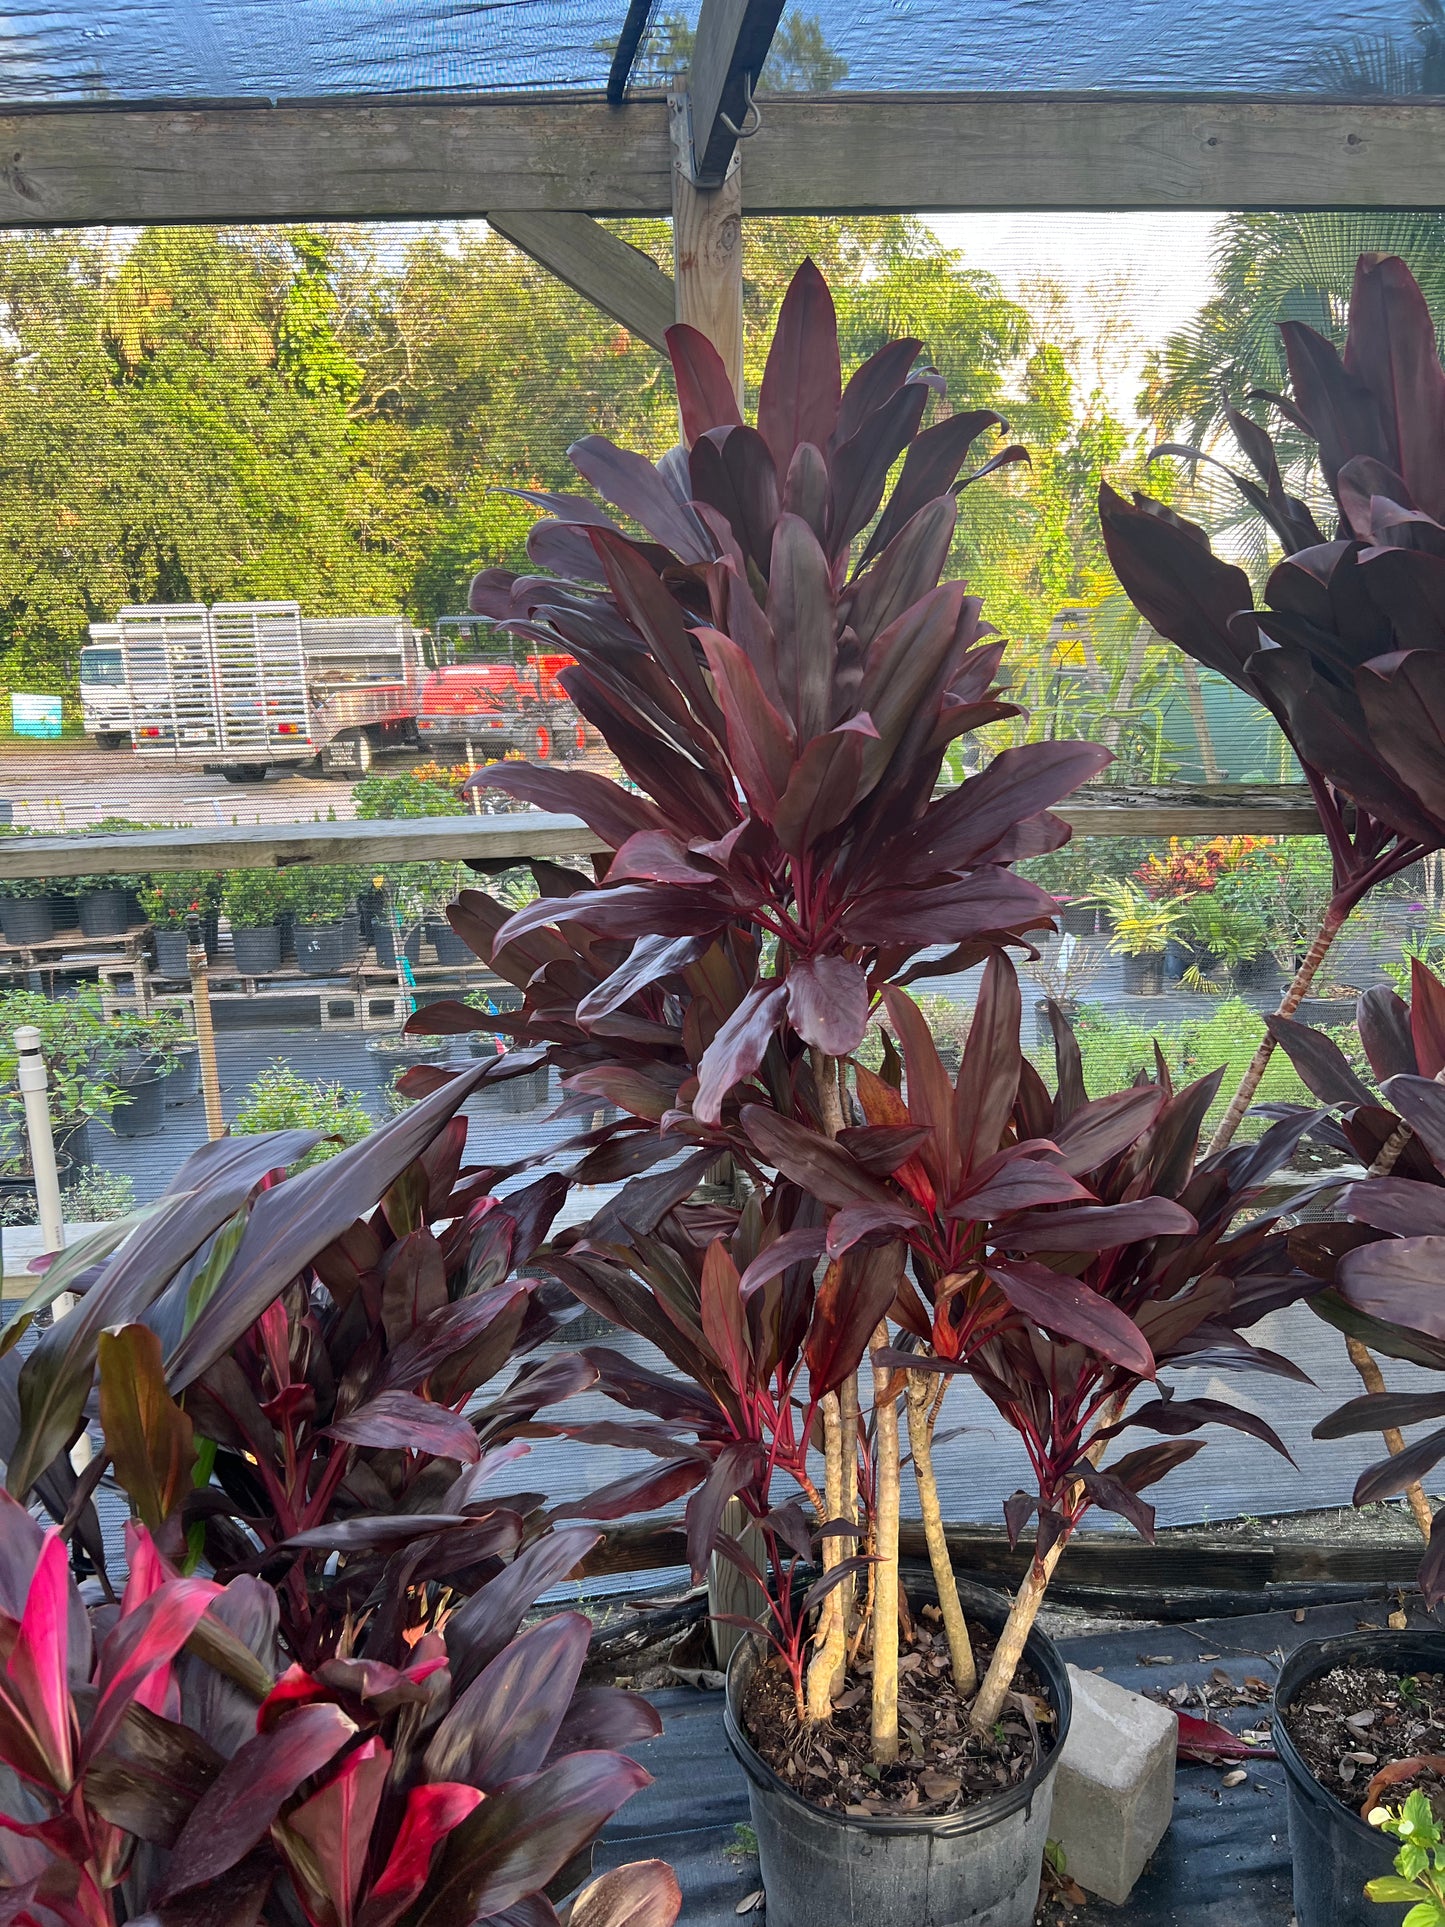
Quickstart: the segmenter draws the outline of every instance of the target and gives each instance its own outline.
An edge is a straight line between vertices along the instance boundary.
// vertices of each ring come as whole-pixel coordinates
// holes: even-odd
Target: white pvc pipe
[[[13,1033],[18,1053],[17,1083],[23,1096],[27,1135],[35,1183],[39,1221],[45,1253],[56,1253],[64,1248],[64,1229],[57,1163],[48,1100],[48,1077],[42,1053],[42,1035],[38,1028],[25,1024]]]

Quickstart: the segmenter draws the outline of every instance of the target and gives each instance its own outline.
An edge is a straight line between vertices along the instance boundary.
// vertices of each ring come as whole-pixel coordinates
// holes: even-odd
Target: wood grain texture
[[[600,226],[593,217],[575,212],[490,211],[489,225],[574,290],[662,354],[666,354],[665,331],[677,319],[674,281],[646,255]]]
[[[698,328],[717,348],[740,400],[743,394],[743,262],[741,170],[734,155],[722,185],[715,188],[696,188],[688,177],[687,148],[689,122],[685,95],[678,91],[669,103],[674,143],[673,194],[674,279],[677,320]]]
[[[1445,203],[1445,101],[1214,100],[1135,95],[839,95],[766,97],[760,131],[747,144],[747,210],[757,213],[1039,208],[1434,207]],[[0,115],[0,225],[484,216],[490,210],[666,215],[673,205],[666,101],[657,94],[612,109],[600,98],[551,96],[454,101],[136,109],[96,107]]]
[[[745,119],[750,88],[760,74],[783,10],[784,0],[702,0],[687,84],[692,104],[692,175],[699,184],[721,185],[735,150],[737,134]]]
[[[257,825],[220,829],[192,828],[108,836],[0,837],[0,879],[201,870],[267,869],[302,864],[365,864],[388,860],[522,859],[528,856],[563,858],[597,852],[605,847],[578,819],[563,815],[529,812],[495,816]],[[1258,789],[1225,789],[1219,794],[1161,789],[1087,791],[1059,811],[1080,835],[1147,836],[1240,834],[1321,835],[1317,814],[1304,786]]]

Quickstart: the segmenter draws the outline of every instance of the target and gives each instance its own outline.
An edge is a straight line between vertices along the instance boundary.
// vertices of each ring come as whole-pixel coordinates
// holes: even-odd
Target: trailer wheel
[[[129,732],[106,731],[97,733],[93,739],[97,747],[106,751],[116,751],[130,743]]]
[[[554,748],[554,739],[552,729],[544,722],[535,724],[531,733],[531,754],[539,760],[546,761],[552,757]]]
[[[220,773],[226,782],[239,785],[250,785],[264,782],[268,766],[254,764],[222,766]]]

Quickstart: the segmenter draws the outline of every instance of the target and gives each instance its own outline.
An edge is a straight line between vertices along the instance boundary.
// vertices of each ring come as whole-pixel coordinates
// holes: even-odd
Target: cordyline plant
[[[1400,1426],[1445,1413],[1442,1395],[1388,1393],[1374,1352],[1439,1372],[1445,1371],[1445,1324],[1436,1305],[1445,1235],[1445,984],[1415,959],[1408,1005],[1386,984],[1362,996],[1356,1009],[1359,1034],[1378,1092],[1358,1074],[1332,1038],[1293,1021],[1271,1019],[1278,1041],[1325,1110],[1311,1115],[1310,1132],[1325,1144],[1350,1153],[1367,1167],[1367,1179],[1344,1188],[1338,1204],[1348,1220],[1299,1226],[1290,1242],[1297,1260],[1331,1287],[1311,1299],[1314,1310],[1341,1331],[1367,1392],[1321,1422],[1314,1436],[1332,1438],[1373,1430],[1382,1431],[1390,1456],[1362,1472],[1354,1494],[1357,1505],[1403,1492],[1428,1546],[1419,1580],[1430,1604],[1445,1596],[1445,1542],[1420,1481],[1445,1453],[1445,1433],[1437,1432],[1406,1448]]]
[[[1205,1236],[1188,1201],[1195,1111],[1186,1146],[1108,1189],[1170,1097],[1121,1095],[1134,1127],[1074,1177],[1045,1126],[1016,1131],[1021,1070],[966,1119],[984,1058],[1018,1052],[1018,986],[996,961],[961,1093],[914,1047],[903,1117],[877,1121],[862,1098],[899,1087],[851,1068],[879,998],[921,1023],[900,984],[981,961],[1051,918],[1053,902],[1006,867],[1068,837],[1049,807],[1109,759],[1092,745],[1042,743],[1008,751],[954,789],[935,796],[948,743],[1008,712],[992,685],[1003,654],[961,582],[940,582],[954,530],[960,467],[989,414],[952,416],[920,429],[937,376],[914,373],[916,341],[884,347],[842,385],[831,300],[809,264],[785,298],[753,429],[743,424],[719,360],[691,329],[671,336],[686,444],[655,466],[592,437],[572,451],[578,468],[642,535],[582,498],[546,496],[530,553],[567,580],[485,572],[472,605],[576,656],[567,691],[620,760],[629,788],[589,772],[502,766],[479,777],[537,805],[577,811],[608,850],[594,879],[539,867],[540,900],[510,918],[480,892],[464,896],[451,921],[524,997],[501,1025],[560,1067],[574,1109],[613,1102],[626,1118],[586,1134],[589,1173],[633,1177],[602,1217],[547,1262],[588,1304],[652,1339],[696,1389],[592,1351],[604,1390],[647,1420],[570,1429],[576,1436],[646,1445],[670,1467],[701,1458],[706,1475],[688,1505],[689,1556],[698,1571],[714,1547],[745,1561],[719,1521],[737,1494],[770,1548],[772,1634],[791,1672],[800,1718],[826,1719],[850,1655],[870,1644],[876,1757],[897,1758],[899,1398],[937,1353],[893,1346],[890,1315],[918,1348],[931,1346],[926,1303],[964,1301],[918,1253],[907,1283],[912,1172],[937,1132],[968,1134],[957,1183],[1018,1164],[1024,1190],[993,1197],[979,1239],[1014,1296],[994,1281],[976,1344],[942,1353],[945,1364],[990,1372],[1051,1455],[1042,1498],[1050,1555],[1090,1499],[1114,1492],[1089,1456],[1154,1358],[1131,1313],[1067,1262],[1077,1225],[1038,1226],[1047,1211],[1103,1213],[1137,1272],[1162,1240],[1175,1252]],[[1058,1344],[1084,1390],[1059,1440],[1022,1353]],[[1235,1289],[1218,1276],[1180,1330],[1257,1363],[1227,1323]],[[682,1201],[724,1149],[751,1193],[740,1207]],[[912,1433],[926,1516],[938,1525],[925,1414]],[[476,1028],[495,1021],[451,1006],[418,1015],[412,1029]],[[826,1574],[814,1593],[795,1598],[795,1568],[821,1547]],[[837,1196],[791,1160],[799,1146],[853,1189]],[[1209,1180],[1237,1198],[1264,1149]],[[960,1687],[971,1690],[961,1615],[949,1611]],[[856,1375],[871,1348],[874,1394],[870,1437]],[[1198,1275],[1183,1260],[1172,1292],[1191,1308]],[[993,1241],[993,1217],[1018,1221],[1020,1250]],[[814,1516],[774,1494],[779,1473],[800,1487]],[[1148,1457],[1161,1470],[1183,1451],[1171,1442]],[[942,1553],[940,1592],[957,1601]]]
[[[612,1689],[575,1691],[591,1626],[581,1614],[562,1614],[500,1641],[474,1622],[465,1636],[424,1634],[397,1666],[345,1656],[279,1670],[275,1594],[255,1578],[216,1582],[175,1572],[142,1526],[128,1530],[129,1577],[117,1606],[89,1613],[71,1576],[59,1530],[44,1531],[8,1494],[0,1494],[0,1628],[7,1660],[0,1678],[0,1911],[18,1927],[111,1927],[141,1917],[180,1927],[257,1922],[314,1927],[462,1927],[497,1916],[542,1927],[559,1919],[543,1889],[560,1878],[614,1810],[649,1777],[612,1745],[659,1730],[647,1703]],[[671,1927],[681,1900],[671,1870],[654,1861],[623,1867],[585,1889],[570,1912],[571,1927]]]
[[[1183,1435],[1220,1422],[1286,1450],[1264,1420],[1216,1399],[1176,1399],[1167,1387],[1125,1417],[1128,1400],[1166,1364],[1259,1370],[1300,1378],[1297,1368],[1248,1344],[1238,1329],[1314,1287],[1286,1261],[1284,1241],[1267,1214],[1231,1229],[1259,1186],[1288,1158],[1309,1118],[1278,1122],[1256,1146],[1196,1166],[1196,1138],[1221,1074],[1174,1092],[1161,1061],[1157,1079],[1091,1100],[1084,1088],[1077,1040],[1055,1006],[1057,1090],[1052,1096],[1019,1049],[1019,984],[1008,963],[996,956],[987,967],[958,1076],[950,1081],[921,1013],[904,991],[884,989],[885,1014],[902,1048],[885,1054],[883,1075],[855,1067],[855,1088],[864,1126],[833,1141],[758,1107],[744,1113],[756,1145],[793,1181],[830,1208],[825,1247],[835,1263],[884,1235],[900,1240],[910,1260],[890,1310],[903,1342],[874,1350],[875,1409],[903,1392],[929,1550],[959,1688],[971,1691],[975,1668],[948,1556],[931,1468],[931,1442],[949,1375],[968,1374],[1020,1435],[1035,1474],[1036,1491],[1015,1493],[1004,1508],[1013,1541],[1036,1512],[1035,1553],[973,1708],[974,1729],[986,1732],[998,1718],[1051,1575],[1069,1538],[1091,1506],[1119,1513],[1152,1538],[1153,1510],[1139,1494],[1203,1445]],[[1106,1445],[1132,1426],[1170,1435],[1100,1468]],[[896,1583],[896,1549],[874,1525],[880,1589]]]
[[[1319,930],[1278,1008],[1285,1018],[1297,1007],[1349,913],[1372,887],[1445,843],[1445,766],[1440,747],[1445,715],[1445,620],[1436,582],[1445,560],[1445,383],[1429,309],[1403,261],[1366,255],[1357,264],[1344,353],[1301,322],[1280,325],[1291,381],[1290,396],[1259,395],[1312,440],[1338,515],[1338,528],[1322,531],[1307,505],[1286,491],[1273,443],[1266,430],[1234,408],[1227,415],[1253,475],[1230,474],[1284,552],[1258,609],[1245,572],[1213,555],[1204,531],[1144,494],[1127,503],[1105,485],[1100,496],[1109,559],[1131,600],[1156,631],[1266,705],[1293,747],[1315,800],[1333,860],[1333,892]],[[1265,1037],[1210,1146],[1227,1144],[1249,1104],[1276,1041]],[[1198,451],[1169,445],[1154,452],[1208,460]]]
[[[18,1775],[14,1800],[0,1781],[0,1825],[21,1841],[7,1918],[108,1924],[154,1909],[163,1922],[235,1918],[383,1927],[395,1920],[466,1924],[498,1912],[542,1927],[556,1917],[543,1892],[646,1776],[613,1749],[659,1730],[646,1703],[616,1692],[575,1691],[590,1628],[575,1614],[518,1633],[524,1614],[589,1553],[600,1535],[577,1518],[610,1518],[686,1490],[673,1473],[658,1498],[637,1478],[561,1508],[527,1492],[492,1493],[536,1411],[596,1380],[596,1368],[565,1352],[515,1371],[504,1394],[476,1401],[483,1383],[555,1332],[556,1285],[521,1276],[566,1190],[556,1177],[496,1199],[497,1168],[465,1169],[461,1102],[494,1068],[449,1077],[401,1117],[327,1164],[283,1176],[318,1140],[300,1131],[216,1142],[189,1159],[150,1218],[107,1258],[124,1224],[52,1269],[7,1332],[10,1340],[61,1285],[84,1293],[24,1359],[6,1358],[7,1486],[19,1498],[34,1489],[62,1522],[46,1539],[10,1497],[0,1519],[21,1537],[10,1565],[0,1542],[0,1611],[22,1627],[0,1686],[0,1760]],[[107,1466],[131,1504],[130,1571],[117,1603],[97,1533],[87,1540],[112,1603],[98,1609],[94,1697],[87,1615],[65,1594],[65,1540]],[[610,1877],[574,1911],[574,1921],[675,1916],[672,1875],[654,1867]],[[79,1484],[59,1472],[92,1404],[101,1444]],[[185,1642],[200,1655],[173,1679],[166,1670]],[[67,1678],[67,1644],[75,1695],[59,1705],[52,1684]],[[225,1586],[190,1575],[203,1554]]]

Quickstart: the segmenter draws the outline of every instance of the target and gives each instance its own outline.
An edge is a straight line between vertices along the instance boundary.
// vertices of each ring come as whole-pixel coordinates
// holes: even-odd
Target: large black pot
[[[180,1107],[200,1096],[199,1049],[193,1045],[183,1048],[171,1068],[162,1074],[164,1106],[168,1108]]]
[[[1165,984],[1165,953],[1160,951],[1135,955],[1124,955],[1121,960],[1122,989],[1128,994],[1154,997],[1163,995]]]
[[[724,1719],[727,1740],[746,1777],[766,1900],[768,1927],[887,1927],[904,1921],[934,1927],[1032,1927],[1052,1806],[1054,1775],[1071,1720],[1071,1694],[1065,1663],[1049,1639],[1036,1626],[1024,1649],[1057,1715],[1053,1747],[1021,1783],[959,1814],[914,1819],[902,1817],[853,1818],[814,1806],[800,1797],[761,1759],[745,1733],[740,1711],[748,1680],[767,1649],[756,1634],[740,1643],[729,1666]],[[1007,1601],[961,1583],[962,1600],[969,1615],[997,1631],[1005,1624]]]
[[[232,928],[233,955],[236,970],[242,977],[257,977],[273,974],[279,970],[281,962],[281,933],[278,925],[272,924],[267,926]]]
[[[1370,1826],[1317,1781],[1293,1744],[1284,1715],[1285,1709],[1305,1696],[1315,1679],[1339,1666],[1381,1668],[1392,1674],[1445,1671],[1445,1633],[1410,1631],[1358,1633],[1301,1645],[1286,1660],[1277,1680],[1271,1734],[1285,1772],[1293,1875],[1293,1898],[1298,1927],[1381,1927],[1382,1907],[1365,1898],[1365,1881],[1393,1872],[1396,1842]]]
[[[90,1133],[90,1120],[85,1118],[78,1121],[57,1120],[53,1124],[53,1137],[58,1157],[77,1171],[95,1163]]]
[[[344,922],[338,921],[330,924],[296,924],[294,936],[297,965],[303,974],[315,976],[328,976],[340,974],[346,966],[346,943]]]
[[[1242,960],[1233,967],[1234,982],[1243,989],[1265,992],[1278,991],[1283,979],[1283,973],[1277,960],[1272,953],[1266,951],[1253,958]]]
[[[344,962],[349,966],[360,962],[362,951],[362,920],[359,912],[354,909],[345,914],[342,919],[343,945]]]
[[[170,980],[183,980],[189,977],[188,956],[188,936],[185,929],[156,929],[153,933],[155,946],[157,974]]]
[[[76,901],[80,932],[88,939],[102,939],[122,936],[128,931],[130,919],[128,894],[122,889],[99,889],[80,895]]]
[[[438,965],[453,967],[464,967],[478,962],[476,954],[466,942],[454,932],[449,923],[443,920],[427,922],[427,936],[434,946]]]
[[[1294,1021],[1318,1028],[1338,1027],[1355,1022],[1357,1001],[1353,996],[1335,997],[1307,996],[1301,999],[1293,1014]]]
[[[373,925],[377,966],[384,969],[395,969],[397,964],[395,929],[389,920],[378,918]],[[404,937],[403,951],[407,960],[414,965],[420,961],[422,934],[419,927],[413,927]]]
[[[123,1081],[123,1097],[112,1106],[111,1127],[117,1137],[134,1138],[156,1135],[163,1130],[165,1122],[165,1078],[152,1072],[131,1081]]]
[[[8,943],[26,945],[45,942],[54,934],[54,917],[52,901],[49,897],[20,898],[0,896],[0,930]]]

